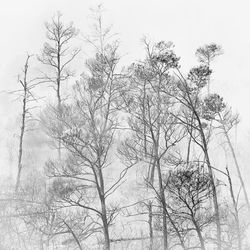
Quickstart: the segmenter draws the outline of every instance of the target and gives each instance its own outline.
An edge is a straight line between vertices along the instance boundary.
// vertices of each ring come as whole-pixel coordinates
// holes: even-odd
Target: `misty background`
[[[102,2],[93,0],[75,1],[23,0],[25,1],[2,1],[0,12],[0,27],[1,31],[0,50],[0,91],[13,90],[18,88],[17,77],[21,72],[27,54],[39,54],[46,39],[44,22],[49,20],[58,10],[62,13],[64,22],[73,21],[76,28],[80,29],[80,34],[75,44],[83,49],[74,64],[78,76],[83,70],[84,61],[88,56],[88,48],[83,38],[91,33],[92,22],[90,9],[102,3],[105,10],[103,14],[105,23],[113,25],[113,30],[121,42],[121,49],[122,60],[125,64],[143,58],[144,50],[141,40],[143,36],[147,36],[153,41],[173,41],[176,53],[181,58],[180,62],[183,72],[187,72],[190,66],[198,64],[194,54],[197,48],[207,43],[213,42],[222,46],[224,54],[216,59],[212,66],[214,70],[211,83],[211,92],[222,94],[226,103],[233,107],[234,111],[239,112],[241,121],[234,133],[232,138],[234,142],[242,164],[242,172],[248,186],[250,186],[248,180],[250,176],[250,170],[246,167],[250,159],[249,151],[250,145],[250,121],[249,110],[250,76],[249,72],[250,66],[250,44],[249,25],[250,21],[248,1],[215,1],[182,0],[170,1],[156,0],[152,1],[132,0],[123,1],[107,0]],[[14,147],[15,143],[15,135],[19,132],[18,119],[21,109],[18,101],[14,101],[15,97],[1,92],[0,103],[0,112],[1,118],[0,123],[1,177],[8,176],[14,171],[16,154]],[[40,95],[49,97],[53,94],[53,90],[44,87]],[[32,65],[34,74],[37,74],[36,69],[39,65]],[[15,161],[13,167],[9,164],[11,160]],[[73,84],[75,79],[67,84]],[[34,143],[34,139],[28,143]]]
[[[81,48],[81,52],[70,66],[75,72],[76,77],[71,79],[62,87],[65,96],[84,70],[84,62],[93,54],[89,46],[85,41],[86,36],[91,35],[93,20],[91,10],[101,3],[104,9],[103,16],[104,24],[108,25],[112,24],[112,28],[120,42],[119,52],[121,56],[121,64],[126,66],[137,60],[143,59],[145,54],[142,38],[146,35],[152,42],[165,41],[172,41],[176,55],[180,57],[181,71],[187,74],[190,68],[198,65],[195,51],[199,47],[209,43],[215,43],[222,46],[223,52],[212,64],[213,73],[211,79],[211,93],[215,92],[221,95],[234,112],[239,112],[240,122],[230,133],[239,161],[247,189],[250,194],[250,163],[250,117],[249,113],[250,101],[249,97],[250,89],[250,34],[249,25],[250,21],[248,1],[230,1],[177,0],[173,1],[165,0],[129,0],[123,1],[107,0],[103,1],[89,0],[82,1],[78,0],[67,1],[63,0],[27,0],[19,1],[2,1],[0,9],[0,28],[1,32],[0,47],[0,141],[0,179],[2,183],[15,182],[16,173],[18,142],[21,109],[20,100],[16,100],[15,96],[7,94],[6,91],[19,89],[18,77],[22,72],[27,53],[35,55],[40,54],[46,38],[44,23],[59,11],[63,14],[62,20],[66,23],[72,21],[75,27],[80,30],[79,36],[74,40],[74,46]],[[50,155],[46,139],[41,133],[35,130],[25,134],[25,145],[27,149],[24,156],[27,166],[34,166],[39,170],[43,169],[45,163]],[[35,91],[37,97],[44,97],[39,102],[33,114],[38,115],[46,104],[54,101],[54,91],[45,84],[38,87]],[[219,144],[214,148],[210,148],[214,163],[224,169],[225,157],[222,150],[218,151]],[[35,77],[39,74],[40,65],[34,57],[31,62],[31,75]],[[234,185],[239,186],[237,174],[233,165],[230,170]],[[129,195],[129,191],[124,191],[125,195]]]

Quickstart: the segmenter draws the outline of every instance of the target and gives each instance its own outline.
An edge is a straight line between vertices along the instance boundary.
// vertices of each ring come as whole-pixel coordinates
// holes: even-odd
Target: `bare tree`
[[[157,191],[162,210],[162,231],[164,242],[164,249],[168,249],[167,215],[166,210],[166,200],[164,190],[163,176],[167,173],[167,161],[172,147],[183,138],[184,134],[180,130],[176,133],[178,129],[175,125],[175,119],[169,111],[173,109],[174,101],[165,93],[169,91],[173,94],[174,90],[169,72],[172,67],[176,67],[178,63],[178,59],[173,52],[171,43],[160,42],[152,46],[145,40],[145,44],[147,56],[145,60],[130,67],[131,73],[130,84],[127,86],[129,91],[121,93],[122,98],[123,96],[125,110],[130,113],[129,126],[132,132],[131,135],[123,145],[121,152],[128,160],[138,163],[141,162],[147,163],[148,167],[148,172],[147,183]],[[155,182],[155,171],[157,171],[157,182]]]
[[[21,177],[23,166],[23,157],[24,145],[23,147],[25,133],[29,128],[29,124],[32,119],[31,111],[34,107],[34,105],[31,105],[32,102],[37,101],[37,97],[36,99],[33,93],[32,93],[34,88],[36,87],[38,83],[34,81],[36,79],[29,79],[29,61],[32,55],[28,55],[26,59],[25,64],[23,70],[23,74],[22,79],[19,75],[18,83],[21,85],[21,89],[13,91],[10,91],[9,93],[18,95],[18,98],[22,98],[22,106],[21,121],[20,134],[19,141],[18,154],[17,173],[15,189],[17,193],[20,186]]]
[[[72,104],[61,106],[61,115],[58,117],[58,110],[52,107],[46,111],[46,118],[43,119],[51,136],[58,140],[61,138],[62,143],[69,155],[66,156],[65,163],[59,163],[52,161],[48,162],[48,168],[52,170],[50,177],[65,178],[77,181],[73,194],[70,198],[71,205],[79,206],[90,211],[100,218],[104,237],[104,249],[110,249],[110,243],[109,228],[116,214],[117,206],[107,205],[108,199],[122,183],[128,169],[127,167],[121,171],[113,182],[106,181],[109,167],[112,163],[115,149],[114,144],[119,126],[119,120],[116,107],[121,87],[120,83],[122,76],[117,70],[117,66],[119,59],[117,54],[118,42],[107,43],[102,36],[102,48],[96,51],[95,57],[87,61],[88,73],[82,74],[82,78],[74,87],[74,99]],[[58,119],[64,128],[62,136],[53,122],[57,123]],[[90,202],[83,200],[94,195],[95,202]],[[85,191],[89,193],[86,195],[80,194]]]
[[[60,107],[62,101],[61,92],[61,84],[68,79],[73,76],[73,72],[69,69],[69,65],[74,59],[81,50],[77,48],[73,49],[69,46],[73,39],[77,36],[78,32],[73,26],[73,23],[66,25],[61,21],[62,15],[58,12],[56,16],[52,18],[51,23],[46,22],[45,25],[47,38],[49,42],[46,42],[44,45],[41,56],[38,56],[38,60],[45,65],[47,65],[54,74],[52,75],[44,73],[44,77],[41,78],[46,82],[53,84],[52,87],[55,88],[58,105]]]
[[[221,228],[218,197],[217,193],[216,184],[214,180],[214,169],[211,163],[208,147],[209,137],[206,136],[206,127],[206,123],[203,122],[203,115],[201,111],[202,104],[201,95],[201,91],[206,85],[209,77],[212,71],[206,66],[202,65],[191,69],[186,79],[177,67],[176,70],[177,82],[180,92],[175,97],[183,106],[182,112],[176,117],[186,128],[195,144],[201,149],[204,155],[205,163],[208,169],[209,174],[211,179],[211,184],[213,192],[213,201],[214,205],[215,219],[217,230],[217,240],[218,250],[222,249],[221,248]],[[210,128],[207,131],[210,135]]]
[[[71,45],[73,39],[77,36],[78,32],[74,27],[72,23],[65,25],[62,21],[62,15],[58,12],[56,16],[52,18],[51,22],[45,22],[46,32],[48,42],[45,43],[43,48],[42,53],[38,58],[41,63],[48,67],[49,73],[42,72],[43,76],[39,78],[41,83],[49,83],[52,88],[56,91],[56,95],[58,108],[60,110],[63,98],[61,92],[62,84],[73,76],[74,76],[74,72],[69,68],[70,64],[80,52],[80,48],[72,48]],[[61,140],[58,143],[58,153],[60,159],[61,151]]]

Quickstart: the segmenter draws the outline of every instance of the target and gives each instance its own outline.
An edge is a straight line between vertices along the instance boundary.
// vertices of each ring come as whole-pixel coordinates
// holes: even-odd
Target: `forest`
[[[93,14],[92,34],[83,34],[65,16],[58,12],[45,23],[44,30],[46,37],[43,47],[35,54],[26,54],[13,91],[7,89],[2,95],[9,95],[18,106],[19,117],[15,119],[19,134],[15,138],[14,177],[1,183],[0,204],[0,250],[87,250],[123,250],[189,250],[193,249],[250,250],[249,234],[250,208],[246,178],[241,170],[249,166],[243,166],[235,145],[233,136],[241,118],[227,100],[213,90],[211,83],[217,84],[213,74],[216,70],[215,64],[224,54],[223,45],[209,41],[192,52],[196,58],[196,65],[189,65],[189,70],[183,70],[180,56],[175,51],[174,41],[153,41],[146,36],[140,40],[145,54],[130,64],[124,63],[124,56],[120,51],[120,39],[110,26],[103,23],[101,6]],[[34,160],[28,151],[34,146],[41,158]],[[80,54],[87,49],[88,56]],[[77,73],[76,67],[81,68],[81,74]]]

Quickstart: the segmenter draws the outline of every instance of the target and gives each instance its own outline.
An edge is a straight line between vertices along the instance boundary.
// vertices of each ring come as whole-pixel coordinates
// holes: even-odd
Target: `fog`
[[[200,65],[194,52],[200,47],[212,43],[222,46],[223,53],[212,62],[212,74],[209,80],[211,93],[218,93],[226,104],[232,108],[233,113],[238,113],[240,122],[230,130],[230,136],[246,187],[246,191],[250,194],[250,168],[248,167],[250,159],[250,121],[249,110],[250,76],[249,71],[250,67],[249,2],[241,0],[237,1],[227,0],[216,1],[182,0],[171,1],[167,0],[133,0],[122,1],[108,0],[104,1],[88,0],[83,1],[77,0],[72,1],[60,0],[17,0],[13,1],[2,1],[0,12],[0,28],[1,32],[0,49],[1,58],[0,63],[0,164],[1,168],[0,177],[3,186],[14,186],[16,182],[19,140],[22,108],[22,100],[9,92],[19,89],[20,85],[18,78],[22,73],[27,54],[33,55],[30,62],[32,78],[39,77],[42,71],[48,70],[37,60],[37,55],[41,54],[46,38],[45,22],[50,22],[52,17],[58,12],[62,13],[63,22],[68,23],[72,22],[79,32],[73,43],[73,47],[82,49],[70,66],[74,71],[75,75],[63,84],[62,95],[73,99],[72,86],[81,79],[81,75],[86,69],[85,62],[96,53],[92,46],[85,40],[93,34],[93,25],[95,21],[92,10],[101,4],[104,10],[102,14],[103,21],[105,26],[112,25],[112,31],[119,41],[120,69],[145,58],[145,47],[142,40],[145,36],[152,44],[162,41],[173,41],[175,54],[180,58],[181,71],[187,77],[190,68]],[[36,108],[32,111],[35,119],[31,126],[34,130],[25,133],[23,158],[24,164],[24,179],[30,178],[29,174],[36,176],[37,172],[42,176],[47,161],[57,155],[56,151],[51,143],[52,139],[44,133],[42,126],[38,121],[46,106],[56,104],[55,91],[46,84],[38,85],[35,92],[37,98],[43,97],[35,104]],[[209,151],[213,164],[223,171],[228,164],[236,193],[242,188],[229,149],[225,155],[222,145],[226,142],[220,138],[220,133],[214,133],[215,142],[209,144]],[[130,187],[141,189],[142,176],[136,177],[140,171],[146,174],[140,164],[128,173],[127,180],[115,196],[117,200],[127,203],[137,202],[136,195],[132,196],[128,199]],[[112,158],[111,170],[114,180],[119,174],[121,168],[115,154],[112,150]],[[111,230],[115,235],[115,229],[122,234],[121,225],[124,221],[118,216],[118,224]],[[222,191],[222,200],[226,200],[230,197],[229,193]],[[226,183],[227,177],[219,174],[222,181]],[[241,192],[239,203],[244,203],[244,197]],[[135,249],[140,246],[132,246],[123,249]],[[120,245],[111,249],[122,249]],[[136,226],[130,226],[136,231]],[[65,249],[61,247],[54,249]]]

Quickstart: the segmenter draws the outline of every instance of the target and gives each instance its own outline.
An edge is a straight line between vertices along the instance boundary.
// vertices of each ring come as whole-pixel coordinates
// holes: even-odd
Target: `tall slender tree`
[[[48,42],[45,43],[40,56],[38,56],[38,60],[43,64],[48,67],[48,73],[42,72],[42,76],[40,81],[45,83],[49,83],[51,87],[55,90],[56,93],[57,105],[60,111],[63,99],[62,94],[62,84],[73,76],[75,72],[70,69],[70,65],[75,58],[79,53],[81,49],[72,47],[72,43],[74,38],[76,37],[78,33],[77,29],[73,25],[73,23],[67,24],[67,25],[62,22],[62,15],[58,12],[55,17],[52,18],[51,22],[45,22],[46,31],[46,35]],[[59,159],[61,154],[61,141],[59,141],[58,149]]]
[[[217,242],[218,250],[221,250],[222,246],[221,245],[222,243],[220,215],[218,196],[218,193],[215,181],[214,173],[214,169],[211,163],[208,147],[208,140],[206,134],[206,125],[203,121],[203,115],[201,109],[202,106],[201,91],[207,84],[211,71],[208,66],[202,65],[191,69],[189,73],[187,78],[184,77],[179,68],[176,68],[177,84],[179,88],[179,94],[174,97],[183,105],[182,113],[175,117],[187,128],[194,143],[203,151],[205,161],[211,180],[211,185],[213,192],[213,202],[214,206],[215,220],[217,231]],[[192,127],[192,130],[189,128]]]
[[[28,55],[25,62],[23,70],[23,76],[18,78],[18,82],[21,86],[21,89],[20,89],[16,91],[11,91],[12,94],[17,94],[21,96],[22,100],[22,106],[21,123],[19,141],[18,154],[17,173],[15,189],[17,193],[20,186],[21,177],[23,168],[23,158],[24,144],[24,140],[25,134],[28,128],[28,124],[31,120],[32,115],[31,114],[32,105],[30,105],[32,101],[33,102],[37,100],[32,92],[34,87],[38,84],[37,83],[29,77],[29,61],[32,55]]]
[[[165,93],[168,91],[174,92],[169,73],[170,69],[177,66],[178,60],[172,49],[172,43],[160,42],[152,46],[145,40],[146,54],[146,59],[140,63],[134,64],[130,67],[131,73],[130,83],[127,87],[129,88],[128,92],[120,94],[123,97],[125,110],[130,113],[129,126],[132,131],[132,138],[127,140],[124,144],[123,150],[125,157],[138,163],[143,162],[148,164],[148,172],[147,183],[155,190],[161,206],[162,220],[162,229],[164,250],[169,249],[167,222],[168,215],[166,208],[166,199],[164,191],[164,187],[163,177],[167,172],[167,160],[171,149],[183,136],[182,131],[175,132],[178,130],[175,124],[175,120],[170,111],[173,109],[173,100]],[[155,171],[157,175],[155,179]]]
[[[95,44],[95,56],[86,62],[87,71],[82,74],[82,78],[74,85],[74,97],[71,104],[62,104],[60,112],[57,108],[50,108],[43,120],[46,125],[51,136],[61,141],[64,147],[67,151],[67,155],[63,162],[50,161],[47,165],[50,172],[51,177],[70,180],[73,184],[66,202],[88,210],[96,216],[96,223],[101,224],[104,238],[103,245],[105,250],[110,250],[110,232],[109,228],[116,214],[117,208],[110,205],[109,198],[121,184],[128,170],[128,166],[124,168],[115,179],[113,182],[108,182],[107,177],[109,168],[112,164],[115,150],[114,144],[117,139],[117,134],[119,127],[119,118],[116,107],[117,105],[123,77],[118,69],[119,57],[117,53],[119,42],[112,40],[108,41],[109,33],[103,31],[101,16],[99,17],[97,25],[99,40],[95,40],[92,44]],[[58,118],[64,129],[62,135],[53,122],[57,123]],[[85,201],[91,196],[94,197],[94,201],[90,202]],[[62,115],[57,115],[59,111]]]

